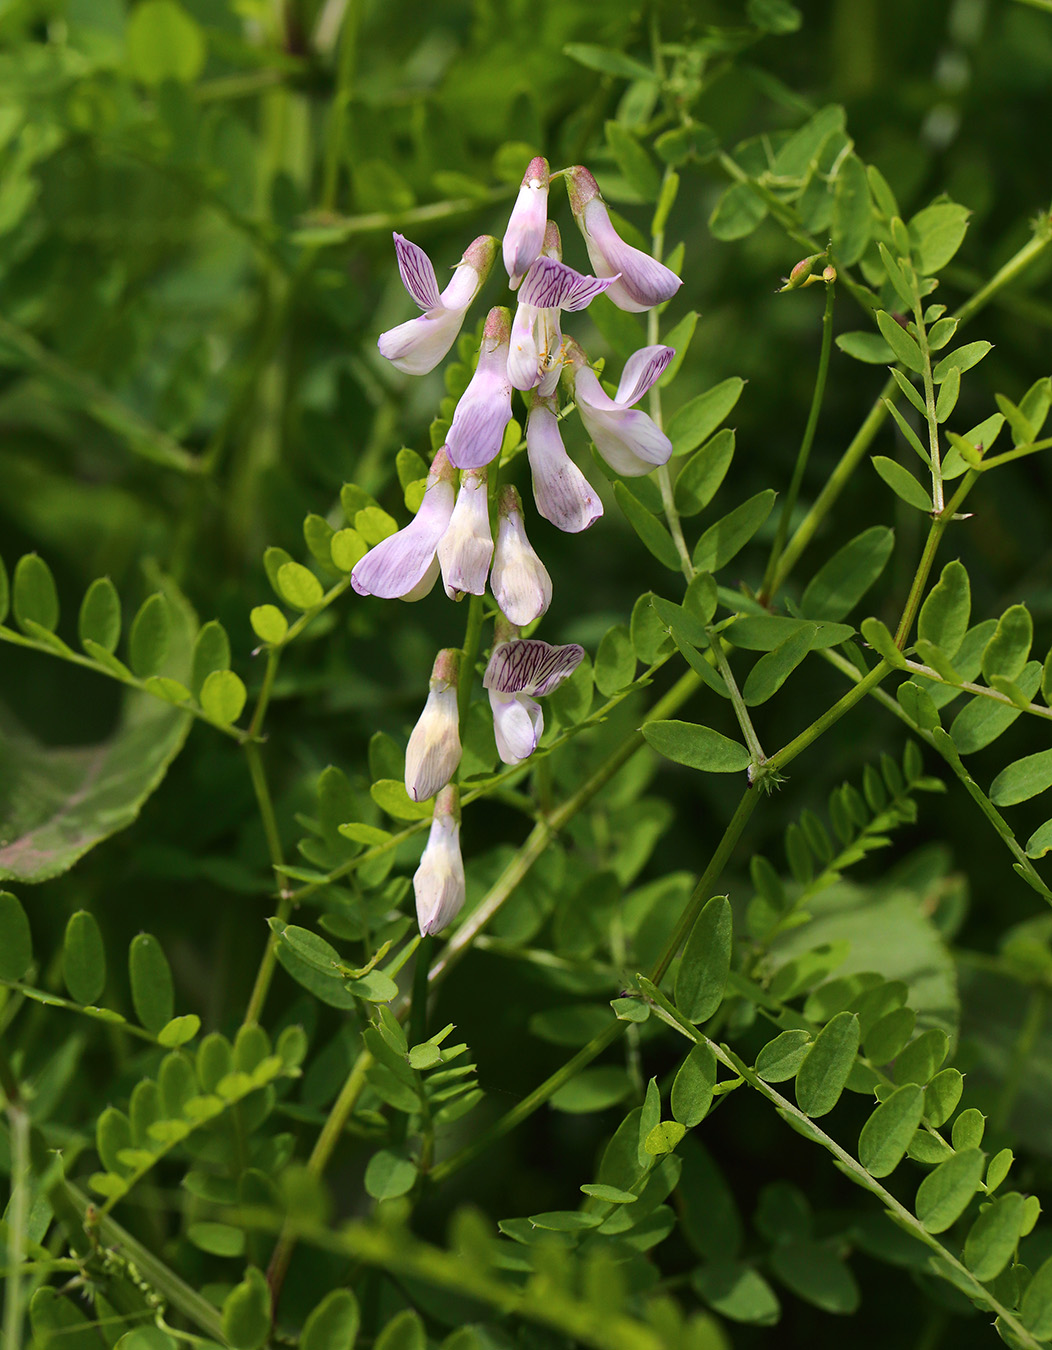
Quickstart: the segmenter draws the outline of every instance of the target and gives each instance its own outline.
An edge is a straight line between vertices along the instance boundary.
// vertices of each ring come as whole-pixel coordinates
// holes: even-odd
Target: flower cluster
[[[456,406],[445,442],[433,457],[420,506],[412,522],[371,549],[352,570],[351,584],[359,594],[415,601],[429,593],[440,573],[450,599],[490,592],[498,612],[495,639],[482,682],[490,698],[497,751],[505,764],[518,765],[534,753],[543,731],[543,711],[538,701],[571,675],[585,654],[577,644],[557,646],[518,633],[546,613],[552,597],[552,579],[527,538],[522,499],[513,485],[498,485],[499,458],[516,390],[526,403],[526,447],[537,511],[563,532],[581,533],[603,514],[599,496],[567,452],[560,432],[559,384],[566,383],[589,437],[616,474],[641,475],[668,461],[672,444],[652,419],[636,407],[667,367],[674,350],[665,346],[644,347],[627,361],[615,396],[607,394],[578,343],[562,334],[561,315],[583,310],[602,293],[623,310],[641,312],[672,298],[681,283],[672,270],[620,239],[590,171],[578,165],[551,175],[547,160],[537,156],[526,169],[502,242],[481,235],[465,250],[449,284],[440,290],[434,267],[421,248],[396,232],[393,239],[404,288],[424,313],[380,335],[378,349],[398,369],[414,375],[430,373],[448,353],[500,250],[517,309],[493,306],[485,321],[476,369]],[[426,704],[406,747],[405,787],[413,801],[435,800],[431,831],[413,882],[421,934],[435,934],[453,919],[464,902],[459,790],[452,781],[461,760],[460,719],[461,653],[445,648],[435,660]],[[560,231],[547,217],[550,183],[563,177],[572,209],[595,274],[581,274],[563,262]]]

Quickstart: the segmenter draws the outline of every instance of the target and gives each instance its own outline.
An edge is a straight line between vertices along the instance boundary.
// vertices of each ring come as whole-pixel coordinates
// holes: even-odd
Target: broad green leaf
[[[675,1004],[685,1018],[696,1024],[706,1021],[714,1015],[723,999],[729,972],[733,945],[733,929],[730,905],[726,896],[715,896],[708,900],[694,924],[687,941],[675,979]]]
[[[1017,604],[1012,606],[1002,614],[995,631],[982,655],[982,673],[988,683],[994,674],[1016,681],[1026,666],[1033,638],[1033,623],[1029,612],[1025,605]]]
[[[354,528],[344,528],[335,533],[330,543],[330,552],[333,564],[341,571],[349,573],[368,550],[368,546],[360,534]]]
[[[201,708],[210,719],[220,725],[229,725],[235,722],[243,710],[248,695],[243,682],[237,674],[230,670],[214,670],[206,677],[200,692]]]
[[[852,267],[864,253],[872,236],[873,212],[866,169],[857,155],[850,153],[843,159],[835,181],[832,233],[834,251],[838,264],[844,267]]]
[[[54,1288],[45,1285],[36,1289],[29,1301],[29,1321],[32,1332],[32,1350],[99,1350],[100,1341],[96,1330],[72,1299],[61,1294]]]
[[[636,656],[645,666],[649,666],[670,650],[672,644],[665,625],[650,602],[656,598],[653,592],[646,592],[634,603],[630,623],[630,634]]]
[[[630,684],[635,676],[636,659],[628,627],[622,624],[614,626],[605,633],[598,647],[594,669],[594,682],[600,692],[608,697]]]
[[[418,1172],[416,1164],[405,1154],[391,1150],[381,1149],[372,1155],[366,1169],[364,1181],[366,1192],[376,1200],[389,1199],[407,1194],[416,1183]]]
[[[673,498],[682,517],[696,514],[709,504],[723,482],[733,457],[735,446],[735,433],[730,429],[724,428],[718,432],[689,459],[676,479]]]
[[[777,494],[770,488],[750,498],[707,529],[695,547],[692,560],[696,571],[716,573],[732,559],[749,541],[768,519]]]
[[[624,483],[617,481],[614,485],[615,498],[632,527],[650,552],[664,565],[674,571],[678,571],[680,567],[680,558],[673,540],[665,527],[636,497]]]
[[[671,384],[675,378],[684,358],[689,350],[700,314],[696,311],[690,311],[662,337],[663,344],[672,347],[675,353],[659,380],[659,387],[664,388]]]
[[[779,690],[789,676],[810,652],[817,630],[817,625],[806,625],[792,634],[774,650],[762,656],[749,673],[742,690],[745,703],[750,706],[757,706],[765,702]]]
[[[930,731],[941,725],[938,709],[928,692],[914,681],[906,681],[896,689],[896,699],[913,723],[925,731]]]
[[[835,133],[843,133],[846,115],[843,106],[830,104],[816,112],[811,118],[789,136],[779,148],[772,167],[772,173],[779,177],[797,179],[807,177],[817,169],[822,151]]]
[[[311,555],[324,569],[332,570],[331,542],[334,536],[334,530],[324,518],[314,513],[306,515],[303,525],[304,540]]]
[[[339,1288],[330,1291],[313,1310],[307,1318],[299,1339],[299,1350],[353,1350],[357,1336],[360,1320],[359,1305],[351,1289]]]
[[[558,1089],[551,1098],[551,1106],[557,1110],[573,1114],[589,1114],[606,1108],[624,1100],[633,1089],[632,1081],[622,1067],[612,1065],[588,1068],[577,1074],[575,1078]]]
[[[982,1142],[985,1130],[986,1119],[982,1112],[976,1108],[968,1108],[960,1114],[954,1122],[951,1136],[954,1149],[958,1151],[978,1148]]]
[[[41,881],[67,871],[91,847],[132,823],[182,745],[190,725],[189,713],[146,693],[126,691],[117,727],[109,739],[93,745],[71,748],[46,746],[35,739],[0,706],[0,836],[0,880]],[[184,681],[188,679],[194,616],[185,600],[170,583],[165,583],[174,619],[165,675]]]
[[[759,1272],[743,1262],[720,1261],[703,1265],[697,1268],[691,1277],[692,1286],[700,1296],[714,1311],[733,1321],[763,1326],[773,1326],[780,1320],[781,1308],[775,1292]]]
[[[106,971],[105,952],[101,931],[95,917],[87,910],[79,910],[70,917],[65,930],[63,953],[63,978],[71,999],[82,1004],[96,1004],[105,986]]]
[[[129,641],[129,663],[133,673],[141,679],[157,674],[163,666],[167,655],[172,625],[167,598],[159,591],[148,598],[139,609],[132,623]]]
[[[823,1116],[833,1109],[844,1089],[858,1049],[860,1036],[858,1016],[845,1011],[832,1019],[818,1034],[796,1075],[795,1090],[797,1103],[805,1114],[813,1118]]]
[[[1020,1317],[1023,1324],[1037,1339],[1042,1340],[1052,1337],[1052,1256],[1036,1270],[1023,1296],[1020,1311]]]
[[[892,255],[883,242],[878,242],[878,249],[885,271],[892,286],[907,312],[912,310],[914,300],[911,284],[907,279],[900,263]]]
[[[882,1066],[894,1060],[908,1042],[915,1028],[916,1014],[912,1008],[902,1007],[891,1010],[872,1024],[864,1039],[865,1056],[875,1065]]]
[[[950,1067],[936,1074],[928,1084],[925,1090],[924,1115],[930,1125],[937,1129],[948,1121],[959,1104],[964,1084],[963,1076],[958,1069]]]
[[[886,341],[878,334],[865,331],[851,331],[837,336],[835,341],[838,348],[851,358],[870,364],[892,364],[895,360],[894,354]]]
[[[1026,846],[1026,855],[1033,859],[1038,859],[1047,855],[1052,848],[1052,819],[1043,823],[1030,837]]]
[[[1010,806],[1029,799],[1052,787],[1052,749],[1027,756],[1009,765],[997,775],[990,789],[990,798],[996,806]]]
[[[117,649],[121,628],[121,608],[119,596],[111,580],[107,577],[101,577],[92,582],[85,595],[79,612],[78,631],[82,644],[87,640],[93,641],[110,653]]]
[[[724,241],[730,241],[749,236],[767,216],[768,207],[758,191],[749,183],[735,183],[724,190],[709,218],[709,228],[714,238]]]
[[[951,261],[964,239],[970,213],[966,207],[952,202],[939,202],[921,210],[908,222],[913,257],[919,270],[926,275],[937,273]]]
[[[899,1164],[921,1120],[924,1104],[924,1090],[915,1084],[909,1083],[898,1089],[879,1105],[864,1125],[859,1138],[858,1151],[859,1162],[875,1177],[883,1177],[891,1174]]]
[[[12,588],[12,601],[15,620],[24,632],[28,621],[50,632],[54,632],[58,625],[59,613],[58,595],[53,576],[46,562],[35,553],[22,556],[15,567]]]
[[[585,43],[569,43],[562,46],[563,53],[579,64],[593,70],[631,80],[653,81],[656,75],[651,68],[618,50]]]
[[[917,1192],[915,1212],[928,1233],[940,1233],[951,1227],[963,1213],[981,1183],[985,1166],[985,1156],[979,1149],[969,1149],[957,1153],[942,1163],[921,1182]]]
[[[187,1044],[196,1037],[200,1029],[200,1018],[195,1014],[186,1014],[172,1019],[163,1026],[157,1034],[159,1044],[170,1049]]]
[[[924,368],[924,360],[917,342],[906,331],[891,315],[884,311],[877,311],[875,318],[881,334],[893,353],[896,361],[915,373],[921,373]]]
[[[1019,404],[1020,411],[1032,428],[1034,437],[1040,435],[1052,405],[1052,378],[1044,377],[1038,379],[1025,394]]]
[[[281,643],[285,638],[289,625],[283,613],[275,605],[265,604],[253,608],[250,613],[250,621],[252,628],[261,641],[273,645]]]
[[[402,781],[391,779],[382,779],[373,783],[370,789],[370,794],[374,802],[388,814],[399,820],[412,821],[431,818],[433,811],[431,801],[417,802],[410,799]]]
[[[800,602],[800,613],[806,619],[841,621],[851,612],[882,573],[894,547],[894,531],[884,526],[874,526],[864,531],[838,550],[810,581]]]
[[[778,1082],[787,1081],[795,1076],[807,1054],[812,1038],[808,1030],[792,1029],[781,1033],[762,1048],[757,1057],[754,1068],[758,1076],[767,1082]]]
[[[277,589],[281,598],[292,607],[306,612],[322,602],[324,592],[320,581],[309,569],[296,562],[286,562],[279,568],[277,576]],[[359,516],[366,514],[359,511]]]
[[[744,380],[738,377],[730,377],[689,401],[670,418],[666,431],[673,445],[673,455],[682,455],[696,449],[712,435],[736,405],[744,387]]]
[[[672,1153],[685,1135],[686,1127],[677,1120],[661,1121],[648,1132],[644,1141],[644,1150],[649,1156],[659,1157]]]
[[[788,637],[804,628],[817,630],[812,641],[812,650],[819,650],[842,643],[854,635],[854,629],[845,624],[821,621],[816,624],[810,621],[781,616],[769,615],[765,616],[749,616],[734,620],[724,631],[729,640],[736,646],[750,651],[772,651],[785,642]]]
[[[936,419],[940,424],[946,422],[955,409],[959,397],[961,380],[960,373],[957,369],[952,369],[941,385],[936,403]]]
[[[976,694],[962,709],[953,722],[950,733],[959,754],[973,753],[992,743],[1021,716],[1020,709]],[[1039,687],[1042,669],[1040,663],[1033,661],[1027,664],[1015,683],[1027,698],[1032,698]]]
[[[965,1241],[964,1262],[978,1279],[984,1282],[994,1279],[1004,1268],[1011,1258],[1020,1237],[1025,1230],[1026,1210],[1024,1197],[1019,1192],[1010,1192],[997,1199],[979,1214]]]
[[[251,1266],[246,1269],[244,1280],[235,1286],[225,1298],[222,1308],[222,1329],[224,1338],[234,1350],[260,1350],[270,1335],[271,1325],[271,1297],[265,1276],[259,1268]]]
[[[661,187],[661,178],[657,168],[647,151],[630,131],[620,121],[608,120],[605,126],[605,135],[608,147],[625,179],[643,201],[650,202],[656,201]]]
[[[933,504],[930,496],[910,471],[896,461],[884,456],[873,456],[872,460],[873,466],[881,477],[898,497],[914,508],[929,513],[933,510]]]
[[[746,11],[749,21],[765,32],[780,35],[786,35],[798,31],[803,23],[803,17],[800,11],[787,0],[747,0]]]
[[[949,374],[952,369],[956,369],[962,374],[976,365],[992,350],[992,344],[984,339],[961,346],[948,353],[935,367],[932,374],[935,383],[940,384]]]
[[[701,1122],[707,1114],[713,1100],[713,1091],[717,1078],[717,1066],[714,1054],[707,1044],[699,1043],[694,1046],[680,1067],[673,1082],[670,1099],[670,1106],[674,1119],[687,1128],[692,1128]]]
[[[131,13],[126,30],[126,64],[132,77],[147,85],[158,86],[168,80],[189,84],[197,78],[206,63],[206,49],[204,35],[199,25],[176,0],[142,0]]]
[[[849,1314],[857,1309],[861,1296],[850,1269],[838,1255],[834,1245],[805,1239],[796,1239],[774,1245],[770,1254],[771,1269],[783,1283],[801,1298],[830,1313]]]
[[[372,1350],[427,1350],[428,1340],[423,1323],[417,1313],[411,1310],[405,1310],[392,1317],[372,1345]]]
[[[0,891],[0,978],[17,981],[21,979],[31,964],[33,957],[31,931],[26,913],[18,899],[9,892]]]
[[[944,1029],[932,1027],[924,1031],[904,1048],[895,1059],[894,1076],[897,1082],[925,1085],[931,1081],[949,1053],[949,1039]]]
[[[129,973],[133,1005],[140,1023],[148,1030],[157,1033],[172,1019],[174,1010],[174,992],[170,967],[159,941],[149,933],[140,933],[133,938],[129,948]]]
[[[958,560],[952,560],[943,568],[940,578],[923,603],[918,619],[918,637],[935,645],[951,660],[957,654],[968,628],[971,605],[970,583],[967,571]]]
[[[746,747],[705,726],[675,720],[646,722],[642,728],[645,739],[659,753],[677,763],[706,772],[715,773],[741,772],[749,766],[751,758]]]
[[[190,679],[190,688],[195,698],[200,698],[203,685],[211,672],[228,670],[231,664],[231,655],[229,638],[223,626],[216,620],[211,620],[202,626],[194,643]]]

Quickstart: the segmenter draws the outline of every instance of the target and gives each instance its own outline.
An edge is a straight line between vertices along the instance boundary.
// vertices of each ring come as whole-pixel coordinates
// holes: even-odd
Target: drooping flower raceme
[[[549,165],[547,160],[537,156],[527,166],[503,239],[503,258],[511,289],[516,291],[522,279],[541,252],[545,234],[549,185]]]
[[[439,543],[437,553],[446,592],[451,599],[460,600],[464,594],[483,595],[494,548],[489,516],[487,469],[467,469],[461,472],[459,489],[450,523]]]
[[[675,353],[673,348],[658,345],[638,350],[627,362],[615,397],[611,398],[603,389],[595,373],[587,364],[579,348],[573,352],[575,401],[585,427],[600,453],[615,471],[626,476],[640,476],[667,462],[673,453],[671,441],[646,413],[632,408],[649,390],[667,367]]]
[[[460,825],[459,791],[454,784],[441,789],[436,801],[428,841],[413,879],[418,925],[422,936],[434,935],[448,925],[456,916],[464,904],[466,888],[464,870],[459,841]]]
[[[683,282],[674,272],[647,254],[625,243],[611,223],[608,210],[600,195],[598,185],[592,174],[582,166],[574,166],[565,173],[571,207],[584,239],[593,268],[598,276],[611,277],[619,273],[619,279],[609,290],[610,299],[623,310],[637,312],[647,310],[671,298]]]
[[[510,316],[507,308],[495,307],[490,310],[484,329],[477,368],[457,405],[447,437],[447,447],[450,459],[458,468],[480,468],[491,462],[500,451],[504,430],[511,417],[511,387],[507,372],[508,345],[510,334]]]
[[[543,731],[543,711],[536,700],[550,693],[572,674],[584,657],[584,649],[575,643],[557,647],[538,639],[516,639],[500,642],[494,647],[483,678],[483,685],[488,691],[493,714],[495,738],[500,757],[506,764],[516,764],[531,756]]]
[[[522,513],[521,500],[516,489],[510,485],[502,488],[498,502],[498,533],[490,582],[493,595],[501,611],[512,624],[521,627],[537,619],[548,609],[552,595],[552,584],[549,574],[527,538]]]
[[[614,279],[582,275],[561,262],[549,257],[541,257],[531,266],[519,293],[519,302],[512,327],[507,368],[509,378],[514,388],[525,391],[536,387],[545,371],[541,356],[547,356],[560,346],[559,312],[564,310],[574,312],[586,308],[596,296],[614,284]],[[543,328],[540,351],[536,331]]]
[[[599,497],[584,475],[566,452],[559,429],[555,400],[535,396],[529,412],[526,430],[527,452],[532,475],[535,503],[540,514],[562,531],[575,533],[585,530],[604,513]]]
[[[450,522],[454,507],[453,470],[444,447],[437,452],[428,475],[424,497],[415,517],[408,525],[369,550],[354,567],[351,574],[351,585],[358,594],[415,601],[428,594],[438,576],[439,568],[436,549]]]
[[[399,369],[408,374],[421,375],[430,372],[446,355],[459,333],[467,311],[488,275],[496,252],[497,240],[491,236],[480,236],[466,250],[448,285],[440,293],[433,265],[423,249],[395,232],[394,237],[400,273],[407,291],[425,313],[382,334],[378,340],[379,351]]]
[[[429,693],[423,710],[409,738],[405,761],[405,784],[408,795],[414,801],[423,801],[433,796],[449,783],[461,759],[461,747],[457,698],[460,653],[455,649],[442,649],[436,658],[429,684]]]

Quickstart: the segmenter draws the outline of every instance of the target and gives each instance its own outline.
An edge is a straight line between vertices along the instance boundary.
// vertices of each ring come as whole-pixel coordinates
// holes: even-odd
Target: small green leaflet
[[[642,729],[645,739],[659,753],[676,762],[705,772],[718,773],[741,772],[749,766],[751,759],[746,747],[705,726],[676,720],[646,722]]]

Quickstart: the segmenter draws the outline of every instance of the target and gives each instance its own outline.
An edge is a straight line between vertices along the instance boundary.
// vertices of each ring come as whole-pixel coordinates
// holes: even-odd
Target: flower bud
[[[463,907],[466,891],[465,876],[459,841],[460,823],[459,792],[455,785],[442,788],[436,800],[429,837],[413,880],[419,930],[422,936],[434,935],[448,925]]]
[[[525,531],[519,495],[515,487],[507,486],[501,490],[499,502],[499,519],[497,540],[491,578],[492,593],[500,609],[513,624],[521,627],[540,617],[548,609],[552,594],[552,584],[549,574],[529,542]]]
[[[405,784],[408,795],[414,801],[423,801],[433,796],[449,782],[461,759],[457,690],[460,653],[455,649],[445,649],[439,652],[434,664],[426,703],[409,739],[405,763]]]
[[[517,289],[523,277],[541,252],[545,237],[549,183],[549,166],[547,160],[537,156],[530,162],[522,181],[503,241],[503,257],[512,291]]]
[[[446,592],[451,599],[460,600],[464,594],[483,595],[494,548],[489,516],[487,469],[478,470],[466,469],[461,472],[459,491],[449,525],[438,546],[437,553]]]

